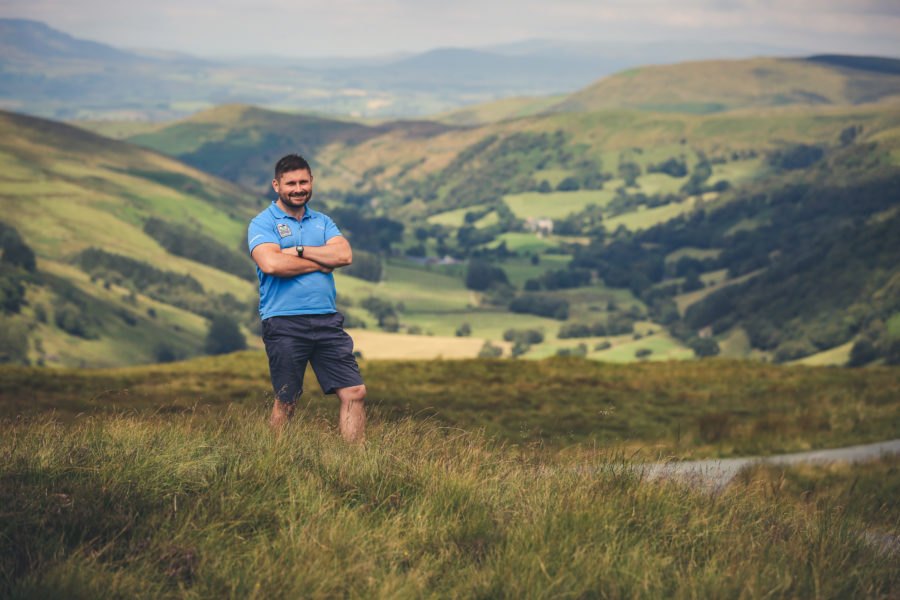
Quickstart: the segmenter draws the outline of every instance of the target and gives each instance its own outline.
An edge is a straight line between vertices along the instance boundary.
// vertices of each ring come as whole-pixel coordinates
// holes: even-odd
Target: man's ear
[[[278,193],[279,191],[278,181],[277,179],[273,179],[272,182],[272,186],[275,192]]]

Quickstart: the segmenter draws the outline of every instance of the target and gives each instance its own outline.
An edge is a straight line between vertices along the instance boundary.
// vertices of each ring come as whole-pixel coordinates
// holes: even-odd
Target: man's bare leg
[[[291,419],[295,409],[296,403],[285,403],[275,400],[272,413],[270,420],[270,427],[274,430],[281,430]]]
[[[362,442],[365,438],[366,419],[364,403],[366,395],[366,385],[359,385],[345,388],[338,388],[336,392],[340,400],[340,430],[344,439],[349,442]]]

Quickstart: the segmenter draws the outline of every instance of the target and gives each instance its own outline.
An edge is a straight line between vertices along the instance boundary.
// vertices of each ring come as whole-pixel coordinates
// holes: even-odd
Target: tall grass
[[[643,448],[645,460],[666,456],[693,458],[763,455],[875,442],[896,438],[900,427],[900,370],[893,367],[861,369],[789,367],[746,361],[715,360],[625,364],[610,364],[587,360],[557,358],[537,361],[489,360],[363,361],[361,367],[369,392],[367,403],[394,418],[429,416],[444,425],[483,430],[488,434],[522,446],[537,444],[558,448],[577,443],[626,446],[632,450]],[[61,419],[72,419],[77,413],[127,409],[178,412],[197,406],[223,407],[233,403],[256,407],[272,401],[266,356],[260,352],[247,352],[170,364],[107,370],[59,370],[0,366],[0,407],[6,415],[31,415],[54,409]],[[335,414],[335,400],[321,396],[312,371],[308,372],[302,404]]]
[[[766,486],[743,485],[719,495],[703,494],[673,483],[644,481],[620,453],[587,446],[561,454],[524,452],[484,437],[427,421],[374,419],[364,446],[345,446],[329,421],[307,411],[279,437],[267,430],[263,411],[229,408],[214,418],[196,413],[80,416],[67,425],[42,416],[4,424],[0,451],[0,596],[10,598],[242,598],[293,597],[628,598],[891,597],[900,585],[899,557],[866,543],[860,531],[832,512],[800,511],[792,502],[768,495]]]

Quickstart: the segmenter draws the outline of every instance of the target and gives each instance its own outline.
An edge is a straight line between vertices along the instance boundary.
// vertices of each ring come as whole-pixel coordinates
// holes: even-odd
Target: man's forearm
[[[302,259],[306,259],[324,267],[332,269],[350,265],[352,262],[352,252],[348,244],[327,244],[322,246],[304,246],[303,255]],[[297,246],[282,249],[282,253],[286,255],[297,255]]]
[[[331,272],[332,268],[307,258],[297,256],[296,252],[293,248],[289,248],[294,252],[290,253],[283,251],[280,254],[271,256],[267,262],[267,269],[263,270],[268,274],[280,277],[292,277],[314,272]]]

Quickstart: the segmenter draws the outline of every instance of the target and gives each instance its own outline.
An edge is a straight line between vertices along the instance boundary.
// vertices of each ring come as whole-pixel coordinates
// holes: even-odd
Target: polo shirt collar
[[[271,203],[269,210],[275,219],[289,219],[296,220],[296,218],[284,212],[277,204],[277,200]],[[316,212],[307,206],[302,219],[305,220],[312,217]]]

